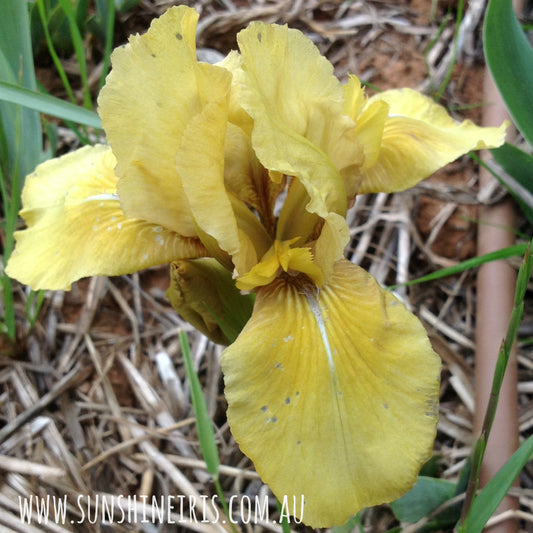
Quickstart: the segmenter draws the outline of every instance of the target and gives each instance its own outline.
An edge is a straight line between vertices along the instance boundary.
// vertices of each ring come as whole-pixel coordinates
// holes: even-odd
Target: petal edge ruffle
[[[223,352],[222,362],[228,403],[228,419],[233,433],[242,450],[253,460],[259,473],[279,498],[304,495],[305,501],[303,521],[315,528],[342,524],[361,508],[397,498],[415,483],[419,467],[430,457],[435,434],[440,364],[419,321],[365,271],[345,260],[336,263],[332,278],[317,296],[279,280],[259,291],[252,317],[237,340]]]
[[[35,172],[27,178],[22,198],[23,204],[21,215],[26,221],[28,228],[15,233],[16,245],[6,269],[8,275],[35,289],[69,289],[72,282],[84,277],[95,275],[116,275],[128,273],[181,258],[199,257],[205,254],[205,249],[198,239],[184,238],[162,227],[137,219],[126,218],[121,209],[116,190],[117,179],[113,171],[115,159],[108,146],[99,145],[92,147],[85,147],[61,157],[50,160],[38,166]]]
[[[426,96],[411,89],[387,90],[368,99],[366,109],[378,102],[385,102],[389,107],[389,116],[385,122],[380,149],[374,164],[361,172],[362,179],[357,192],[361,194],[380,192],[394,192],[404,190],[413,186],[447,164],[472,150],[499,147],[505,140],[506,122],[497,128],[478,127],[469,120],[458,123],[448,113],[445,109]]]
[[[116,173],[120,178],[118,188],[125,214],[130,217],[139,218],[165,227],[187,237],[196,237],[196,230],[175,164],[176,157],[185,127],[191,118],[201,110],[200,101],[204,95],[199,94],[195,38],[198,15],[194,10],[184,6],[174,6],[153,22],[145,34],[131,36],[127,45],[115,49],[111,57],[113,67],[98,98],[98,109],[107,138],[117,159]]]

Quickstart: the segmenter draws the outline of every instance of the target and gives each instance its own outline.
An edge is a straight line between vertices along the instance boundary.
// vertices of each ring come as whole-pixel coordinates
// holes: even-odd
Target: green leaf
[[[191,389],[191,396],[200,446],[208,471],[214,480],[218,481],[219,460],[214,433],[211,421],[198,377],[195,371],[186,334],[184,332],[180,332],[179,336],[182,354],[184,361],[187,378]]]
[[[397,519],[403,522],[416,522],[429,514],[447,501],[454,497],[456,487],[455,483],[442,479],[419,476],[418,480],[414,487],[407,493],[403,496],[390,504],[392,510]]]
[[[106,77],[110,68],[110,57],[112,52],[114,36],[115,18],[115,11],[112,0],[106,0],[105,9],[101,12],[102,20],[105,20],[105,47],[103,63],[99,86],[100,90],[104,86]],[[97,2],[97,7],[101,6],[99,2]]]
[[[207,469],[213,479],[217,493],[226,516],[229,517],[230,513],[219,479],[219,460],[214,432],[198,377],[195,371],[186,334],[182,330],[179,334],[181,349],[184,360],[186,373],[191,390],[191,396],[194,414],[196,419],[196,426],[202,455],[206,463]],[[231,529],[233,533],[237,533],[235,526],[231,521],[230,523]]]
[[[340,526],[335,526],[331,529],[331,533],[350,533],[356,530],[356,527],[360,532],[364,533],[364,529],[361,522],[361,518],[364,512],[364,509],[358,512],[359,513],[348,520],[344,525]]]
[[[11,103],[0,102],[0,127],[2,131],[0,147],[0,155],[6,179],[10,182],[14,179],[14,172],[19,177],[23,177],[33,170],[41,157],[42,147],[42,135],[39,114],[30,109],[21,109]],[[36,86],[29,23],[27,3],[19,0],[3,0],[1,4],[0,19],[0,81],[22,86],[33,91]]]
[[[527,244],[518,244],[463,261],[451,267],[444,268],[432,273],[399,285],[389,286],[388,289],[393,289],[399,286],[408,286],[443,278],[452,275],[477,267],[485,263],[502,259],[506,259],[524,254],[527,248]]]
[[[498,178],[511,193],[531,223],[533,220],[533,157],[527,153],[512,145],[505,143],[504,145],[496,149],[491,150],[493,157],[505,172],[507,176],[498,175]]]
[[[515,341],[524,308],[524,299],[533,267],[533,239],[527,247],[517,278],[513,307],[504,340],[500,347],[489,398],[480,434],[473,447],[472,458],[472,468],[459,523],[457,528],[460,533],[481,531],[491,515],[512,484],[522,467],[529,459],[533,451],[532,447],[528,448],[520,455],[517,451],[487,485],[480,495],[476,495],[483,458],[496,414],[500,393],[512,348]],[[481,505],[479,501],[481,494],[488,489],[487,493],[483,498]]]
[[[82,35],[86,32],[86,26],[88,15],[89,0],[78,0],[75,10],[76,18],[76,23]]]
[[[533,457],[533,435],[527,440],[526,440],[482,490],[473,503],[468,517],[463,526],[459,528],[459,533],[480,533],[491,516],[494,512],[501,501],[505,496],[516,478],[524,466]]]
[[[511,0],[491,0],[487,10],[484,26],[484,49],[486,61],[495,83],[516,125],[531,145],[533,145],[533,94],[533,51],[514,14]]]
[[[76,13],[72,4],[71,0],[59,0],[62,8],[63,9],[68,20],[72,43],[73,44],[82,82],[84,101],[84,107],[88,109],[92,109],[92,105],[90,91],[88,80],[87,68],[85,58],[85,48],[79,28],[77,24]]]
[[[69,28],[68,21],[64,12],[59,4],[48,10],[45,10],[45,19],[47,26],[47,28],[54,46],[62,57],[68,57],[72,52],[73,48],[72,41],[69,34]]]
[[[123,13],[127,12],[129,10],[135,6],[140,3],[140,0],[115,0],[115,7],[118,12]]]
[[[49,95],[43,94],[16,86],[12,84],[0,81],[0,101],[5,101],[18,104],[37,111],[66,120],[96,128],[101,129],[101,124],[98,115],[92,111],[80,107]]]

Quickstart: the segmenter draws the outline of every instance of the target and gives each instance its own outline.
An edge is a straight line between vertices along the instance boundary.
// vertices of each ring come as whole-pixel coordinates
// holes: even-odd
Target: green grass
[[[3,218],[2,227],[4,234],[3,265],[7,263],[14,246],[13,234],[17,226],[21,190],[25,174],[31,172],[42,156],[42,137],[39,114],[35,111],[10,100],[0,99],[0,192],[2,199]],[[35,90],[36,86],[28,14],[26,3],[19,0],[5,0],[2,5],[2,13],[0,17],[0,83],[4,86],[8,85],[28,91]],[[14,345],[17,336],[12,282],[1,269],[0,284],[2,291],[3,309],[0,325],[0,332]]]
[[[482,529],[505,495],[520,471],[533,453],[533,438],[528,439],[514,455],[506,463],[498,473],[476,497],[482,463],[488,440],[496,413],[500,392],[513,345],[516,339],[524,308],[524,300],[533,265],[533,240],[527,247],[523,261],[518,274],[513,307],[506,335],[498,355],[490,396],[483,423],[481,433],[473,448],[472,459],[472,467],[464,504],[458,529],[458,533],[479,533]]]
[[[51,7],[49,2],[39,0],[33,5],[22,0],[4,0],[0,8],[0,189],[2,202],[4,243],[2,261],[5,268],[14,247],[14,233],[17,228],[24,177],[31,172],[44,157],[42,138],[41,114],[59,118],[71,127],[82,143],[89,142],[86,127],[101,129],[100,119],[94,111],[88,80],[83,39],[78,27],[77,15],[70,0],[60,0],[60,6],[68,22],[72,44],[78,64],[82,82],[83,108],[77,104],[67,76],[62,66],[49,28]],[[33,61],[32,34],[36,29],[30,22],[30,13],[33,8],[37,10],[50,56],[70,100],[66,102],[38,90]],[[0,333],[9,340],[14,348],[17,338],[17,329],[12,282],[2,269],[0,276],[3,309],[0,318]],[[45,294],[30,291],[25,302],[25,331],[34,327]],[[106,57],[104,62],[108,70],[114,25],[114,5],[112,1],[106,0],[108,9],[106,24],[107,40],[105,50]],[[45,122],[45,128],[53,141],[54,128]],[[48,157],[54,156],[54,150],[48,150]],[[102,74],[102,81],[105,75],[106,69]]]
[[[183,356],[187,379],[189,383],[191,392],[191,397],[196,423],[197,432],[201,450],[208,471],[212,477],[215,487],[226,517],[230,517],[230,513],[219,479],[219,459],[214,431],[198,376],[195,371],[186,334],[183,330],[179,335],[182,356]],[[235,525],[230,521],[233,533],[237,533]]]

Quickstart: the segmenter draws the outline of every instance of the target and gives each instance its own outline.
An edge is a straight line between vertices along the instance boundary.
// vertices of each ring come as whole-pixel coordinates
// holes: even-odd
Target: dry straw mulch
[[[269,493],[232,439],[226,420],[220,364],[221,348],[207,341],[174,313],[163,295],[168,282],[166,266],[138,274],[111,279],[96,278],[76,283],[70,293],[48,293],[36,327],[28,334],[23,329],[25,289],[18,286],[16,298],[20,320],[20,349],[16,358],[0,358],[0,531],[57,532],[224,530],[222,523],[210,523],[212,510],[203,511],[205,500],[213,496],[214,488],[200,454],[177,333],[187,330],[193,355],[216,431],[221,464],[221,483],[226,494],[253,498]],[[452,63],[454,16],[453,2],[439,2],[433,19],[427,2],[279,0],[275,1],[204,0],[187,3],[201,12],[198,40],[202,57],[215,58],[235,47],[235,33],[252,20],[287,23],[306,32],[334,64],[341,79],[351,72],[380,88],[408,86],[427,91],[440,85]],[[349,215],[353,239],[346,256],[369,270],[383,284],[400,283],[475,255],[476,209],[483,202],[497,201],[502,195],[498,187],[478,191],[475,167],[467,159],[457,162],[408,193],[359,197]],[[439,429],[435,450],[440,456],[440,477],[455,480],[472,446],[474,315],[474,272],[468,272],[436,282],[396,290],[409,307],[422,318],[444,362]],[[480,103],[482,74],[480,28],[485,2],[470,0],[461,26],[458,59],[443,100],[451,109]],[[172,517],[177,524],[157,525],[136,516],[135,524],[117,523],[122,515],[116,511],[114,524],[106,525],[94,520],[104,497],[114,496],[136,496],[140,514],[142,496],[186,495],[184,516],[180,518],[178,500]],[[22,524],[19,502],[32,496],[69,498],[65,524]],[[530,434],[533,423],[533,359],[531,349],[521,344],[518,351],[519,375],[520,427],[522,438]],[[132,31],[144,32],[151,20],[177,2],[145,0],[117,22],[117,42]],[[533,469],[530,464],[521,475],[522,489],[512,489],[521,497],[523,525],[533,522]],[[394,516],[384,507],[369,511],[362,520],[368,531],[383,531],[395,525]],[[243,531],[282,531],[277,523],[240,524]],[[531,335],[531,313],[527,313],[521,335]],[[67,130],[61,130],[64,148],[75,146]],[[195,503],[197,520],[189,520],[188,508]],[[277,518],[276,506],[269,508],[270,520]],[[479,121],[479,107],[467,111]],[[97,80],[99,64],[93,65]]]

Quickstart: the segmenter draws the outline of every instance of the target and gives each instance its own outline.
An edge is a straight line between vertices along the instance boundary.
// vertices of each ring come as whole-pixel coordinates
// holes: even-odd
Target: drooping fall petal
[[[9,276],[13,277],[35,289],[69,289],[72,282],[84,277],[94,275],[116,275],[134,272],[153,265],[162,264],[184,257],[198,257],[206,252],[198,239],[184,238],[160,226],[137,219],[126,218],[121,209],[116,190],[117,179],[113,171],[116,161],[108,146],[99,145],[94,147],[86,147],[57,159],[52,159],[38,166],[35,172],[28,177],[23,191],[21,216],[26,220],[27,228],[15,234],[17,244],[6,269]]]
[[[394,192],[412,187],[440,168],[472,150],[497,147],[504,143],[506,123],[497,128],[480,128],[468,120],[458,123],[447,112],[444,108],[422,94],[410,89],[384,91],[368,99],[366,110],[380,101],[389,105],[388,117],[384,125],[380,149],[374,164],[369,167],[365,166],[362,171],[362,180],[358,189],[359,194],[378,192]]]
[[[440,364],[419,321],[365,271],[345,260],[336,263],[334,274],[323,289],[301,287],[279,280],[259,290],[252,317],[236,341],[224,351],[222,361],[228,404],[228,419],[233,433],[242,450],[252,459],[258,472],[279,498],[304,495],[305,501],[303,521],[315,528],[342,524],[360,509],[397,498],[415,483],[420,466],[430,457],[435,434]]]
[[[169,9],[160,19],[154,19],[147,34],[131,36],[128,44],[115,50],[112,56],[113,68],[98,99],[99,111],[109,144],[117,158],[116,172],[120,179],[118,187],[123,209],[127,215],[156,223],[186,236],[196,236],[196,231],[176,166],[176,157],[186,125],[192,117],[199,113],[205,103],[219,97],[222,69],[209,65],[200,65],[196,59],[195,33],[198,14],[184,5]],[[213,75],[213,84],[206,83],[204,77]]]

